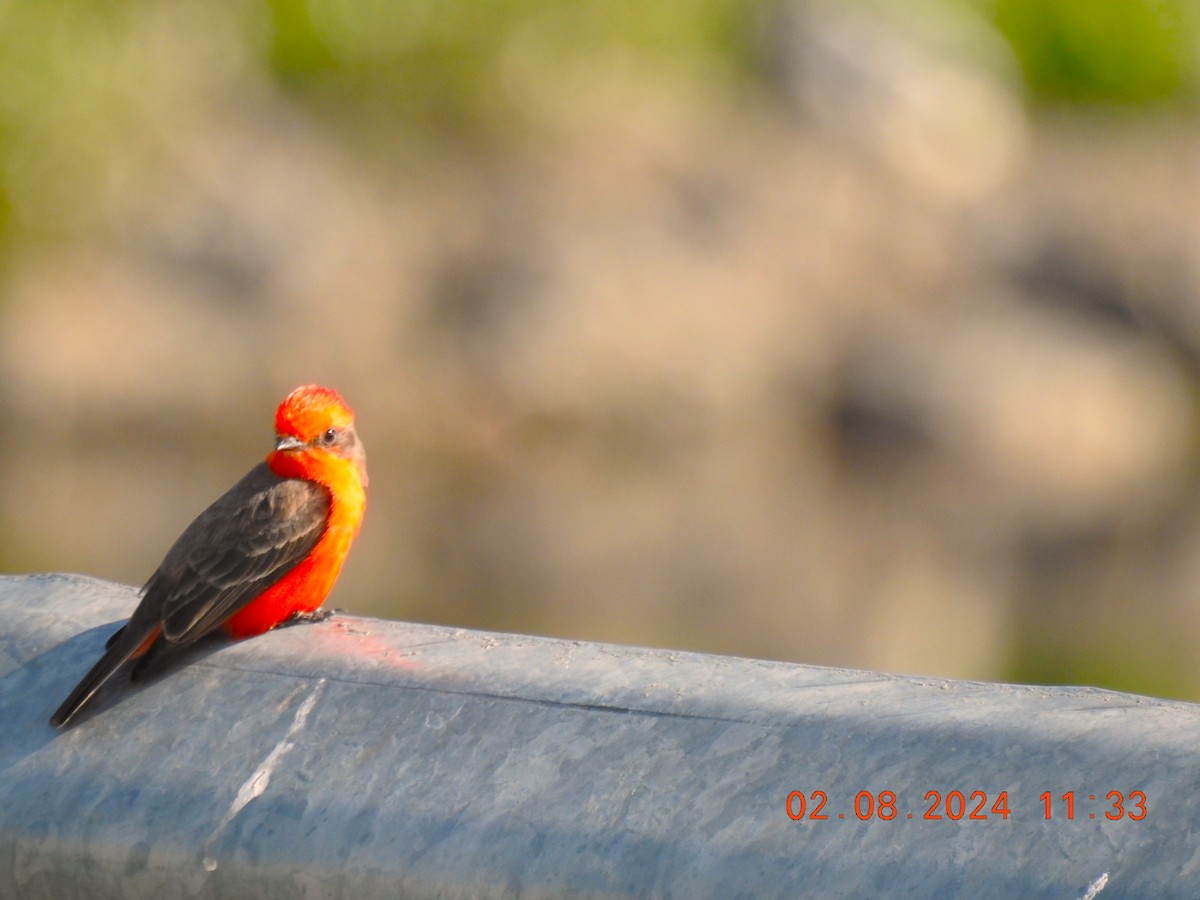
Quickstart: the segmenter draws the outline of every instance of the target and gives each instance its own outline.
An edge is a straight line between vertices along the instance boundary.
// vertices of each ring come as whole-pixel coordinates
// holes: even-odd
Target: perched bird
[[[50,718],[51,725],[63,727],[128,660],[136,660],[129,677],[136,679],[157,670],[199,639],[221,627],[233,639],[257,635],[295,618],[313,618],[334,584],[363,519],[367,479],[364,449],[355,431],[352,411],[335,390],[310,384],[294,389],[279,406],[275,416],[276,437],[275,450],[186,527],[142,590],[142,599],[126,624],[109,639],[104,654]]]

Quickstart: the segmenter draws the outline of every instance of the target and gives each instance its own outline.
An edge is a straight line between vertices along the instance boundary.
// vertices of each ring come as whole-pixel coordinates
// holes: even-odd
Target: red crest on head
[[[353,422],[353,412],[336,390],[318,385],[304,385],[293,390],[278,407],[275,420],[277,434],[292,436],[307,441],[330,428],[345,428]]]

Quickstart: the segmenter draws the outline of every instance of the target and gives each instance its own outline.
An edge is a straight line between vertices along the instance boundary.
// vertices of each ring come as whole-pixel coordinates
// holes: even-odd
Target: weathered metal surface
[[[45,724],[51,711],[98,655],[105,638],[137,602],[134,589],[74,576],[0,578],[0,896],[30,898],[332,897],[1053,897],[1200,897],[1200,819],[1196,799],[1200,751],[1200,707],[1096,690],[967,683],[470,631],[341,616],[234,644],[219,643],[150,684],[107,692],[96,711],[61,733]],[[793,822],[786,801],[793,790],[805,795],[804,817]],[[1114,822],[1109,791],[1122,791],[1124,813]],[[1074,817],[1068,821],[1065,793],[1074,792]],[[1004,791],[1009,815],[993,810]]]

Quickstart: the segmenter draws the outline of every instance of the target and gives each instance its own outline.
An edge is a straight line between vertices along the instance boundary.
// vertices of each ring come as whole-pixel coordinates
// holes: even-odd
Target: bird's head
[[[331,457],[352,461],[357,466],[363,486],[368,483],[364,449],[355,432],[353,412],[336,390],[316,385],[304,385],[293,390],[278,407],[275,418],[276,436],[275,453],[291,457],[307,456],[317,461]]]

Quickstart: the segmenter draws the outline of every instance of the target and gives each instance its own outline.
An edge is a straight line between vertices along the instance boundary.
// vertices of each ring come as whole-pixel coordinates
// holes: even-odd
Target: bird
[[[275,411],[275,446],[264,459],[191,522],[174,543],[142,589],[141,600],[126,623],[107,642],[106,651],[50,717],[51,726],[64,727],[127,662],[134,659],[129,678],[134,681],[161,670],[196,641],[220,629],[233,639],[253,637],[285,623],[325,618],[318,612],[335,582],[363,521],[367,474],[364,448],[355,430],[353,412],[336,389],[305,384],[292,390]]]

